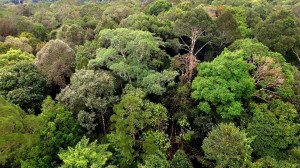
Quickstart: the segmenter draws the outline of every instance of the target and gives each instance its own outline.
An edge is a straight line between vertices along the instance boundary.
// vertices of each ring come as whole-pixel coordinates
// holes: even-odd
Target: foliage
[[[65,105],[76,114],[81,110],[81,117],[79,117],[79,121],[81,120],[80,118],[87,114],[82,113],[95,113],[95,117],[99,119],[97,123],[101,123],[104,131],[106,131],[106,119],[109,112],[109,108],[111,108],[116,101],[118,97],[114,96],[115,92],[115,78],[111,76],[108,72],[103,71],[99,72],[91,70],[78,70],[72,75],[70,85],[63,89],[57,97],[58,100]],[[85,123],[89,125],[93,125],[93,120],[89,119],[90,123]],[[80,122],[80,126],[81,125],[85,124],[83,123]],[[94,131],[88,129],[89,132]]]
[[[0,71],[0,76],[4,75],[7,71],[7,70],[18,63],[33,63],[34,59],[34,56],[31,54],[24,52],[20,51],[22,50],[16,50],[12,49],[8,51],[6,52],[8,53],[2,54],[0,56],[0,67],[1,73]]]
[[[46,81],[44,77],[38,73],[34,65],[30,63],[18,63],[9,69],[7,73],[0,77],[0,95],[4,96],[8,100],[13,103],[20,106],[20,107],[28,112],[32,110],[33,111],[38,112],[42,103],[46,96]]]
[[[76,57],[76,69],[86,69],[88,65],[89,61],[89,60],[97,58],[96,57],[96,49],[102,47],[95,41],[87,41],[82,45],[80,45],[75,47]]]
[[[134,159],[138,156],[138,150],[133,150],[136,148],[141,148],[141,144],[138,142],[142,139],[135,137],[139,137],[140,132],[145,132],[153,130],[162,131],[165,129],[167,118],[167,110],[160,104],[156,104],[149,101],[145,99],[145,93],[140,89],[135,89],[128,85],[125,89],[125,93],[122,97],[120,103],[114,106],[114,112],[116,113],[111,116],[111,120],[115,131],[108,136],[110,141],[117,151],[120,158],[119,163],[123,166],[134,165],[137,159]],[[162,141],[162,139],[155,137],[162,134],[153,132],[153,135],[150,134],[144,137],[144,141],[149,143],[146,147],[149,148],[149,144],[157,150],[150,150],[151,152],[160,151],[159,149],[163,149],[164,148],[156,143],[160,142],[155,140],[156,139]],[[166,142],[160,143],[158,144],[165,144]]]
[[[299,52],[297,49],[297,45],[299,42],[299,31],[300,31],[299,27],[300,23],[298,19],[290,12],[288,11],[281,10],[279,11],[273,12],[269,15],[265,21],[260,24],[257,25],[255,33],[255,37],[260,41],[267,46],[272,50],[280,53],[284,55],[289,54],[286,52],[292,51],[290,54],[294,55],[295,58],[295,55],[298,61],[299,59]]]
[[[59,23],[57,21],[53,13],[48,10],[44,9],[41,10],[35,13],[33,17],[35,21],[41,24],[47,29],[49,30],[57,27]]]
[[[71,25],[62,25],[57,31],[57,39],[59,39],[63,41],[69,45],[71,47],[75,47],[73,46],[78,45],[83,44],[84,40],[84,35],[85,37],[84,30],[81,26],[74,24]]]
[[[229,10],[224,10],[226,11],[222,11],[221,15],[217,17],[216,21],[215,19],[217,30],[217,36],[219,40],[220,38],[218,45],[222,48],[230,44],[236,40],[237,39],[241,37],[241,33],[239,29],[238,28],[238,24],[233,15]]]
[[[170,167],[278,167],[300,167],[299,121],[300,97],[299,85],[300,77],[300,43],[299,0],[117,0],[53,0],[11,0],[12,4],[6,0],[0,0],[0,15],[0,97],[0,145],[0,167],[44,168],[61,167],[104,167],[108,168],[127,167],[133,168]]]
[[[245,61],[249,62],[255,66],[255,72],[250,76],[255,80],[256,88],[256,92],[255,96],[265,101],[278,97],[281,97],[285,99],[290,99],[293,95],[293,88],[294,78],[293,73],[295,70],[291,65],[286,63],[282,55],[269,51],[269,49],[261,43],[248,39],[244,39],[242,40],[238,40],[228,48],[233,51],[238,50],[244,50],[243,54],[241,54]]]
[[[141,165],[142,164],[138,165],[138,168],[151,168],[149,167],[154,168],[158,167],[161,168],[168,168],[169,166],[169,165],[168,161],[164,155],[165,154],[159,153],[158,154],[148,155],[145,156],[144,159],[145,164]]]
[[[238,24],[238,29],[240,32],[242,37],[245,38],[249,38],[251,36],[252,32],[252,31],[249,24],[248,26],[248,16],[249,11],[245,8],[237,7],[228,7],[228,9],[233,15]]]
[[[173,158],[171,162],[171,167],[176,168],[183,168],[181,167],[193,168],[193,166],[190,160],[186,154],[183,150],[177,150],[175,154],[174,153]]]
[[[42,107],[42,113],[38,116],[42,123],[41,128],[38,134],[40,139],[30,151],[29,151],[25,160],[21,162],[22,167],[46,167],[50,166],[53,167],[57,167],[60,162],[57,155],[60,149],[65,149],[69,146],[75,145],[80,139],[80,133],[81,133],[80,129],[73,118],[71,113],[63,106],[58,103],[56,103],[48,96],[44,101]]]
[[[146,86],[145,91],[159,95],[163,94],[165,90],[165,86],[172,84],[173,79],[177,76],[177,73],[173,71],[158,72],[157,70],[160,68],[163,63],[160,57],[163,54],[159,47],[162,42],[158,39],[153,37],[151,33],[142,31],[132,30],[121,28],[120,29],[112,30],[108,29],[102,30],[99,34],[99,42],[103,48],[99,48],[97,51],[97,55],[96,59],[89,61],[89,67],[93,69],[99,69],[102,67],[106,67],[112,71],[115,74],[120,77],[125,81],[133,84],[139,87]],[[164,78],[157,78],[157,75],[153,76],[153,72],[160,75],[168,75]],[[148,82],[149,80],[153,82],[149,87]],[[151,66],[151,62],[156,64]]]
[[[26,32],[22,32],[19,36],[19,38],[27,38],[28,40],[28,44],[32,47],[34,51],[37,51],[35,50],[37,46],[41,41],[41,39],[39,39],[36,37],[31,33]],[[35,53],[37,52],[33,52]]]
[[[61,167],[64,168],[74,167],[83,168],[91,167],[92,168],[103,168],[107,161],[112,155],[112,153],[107,151],[108,145],[109,144],[97,144],[97,140],[91,143],[89,143],[89,139],[85,137],[83,137],[76,145],[74,148],[70,147],[69,146],[67,151],[62,151],[58,154],[60,158],[61,159],[62,159],[64,163]]]
[[[212,109],[216,108],[216,112],[223,118],[231,119],[235,117],[239,117],[243,111],[242,102],[244,100],[249,100],[254,92],[254,80],[250,76],[249,72],[252,68],[243,59],[239,57],[239,53],[234,53],[225,51],[220,56],[210,63],[206,62],[199,65],[198,70],[198,76],[194,79],[192,87],[194,90],[192,96],[194,99],[199,101],[198,108],[205,113],[209,113],[213,112]]]
[[[147,31],[153,33],[155,34],[153,35],[160,37],[164,39],[170,38],[171,35],[172,37],[172,33],[173,25],[168,21],[162,21],[158,18],[154,16],[147,15],[142,13],[138,14],[131,15],[125,19],[122,20],[121,25],[126,28],[129,28],[134,30],[138,30]]]
[[[270,156],[276,159],[288,159],[288,150],[299,145],[299,137],[297,136],[300,130],[299,124],[294,123],[299,114],[297,112],[291,104],[276,100],[271,103],[270,105],[266,104],[253,104],[252,111],[254,115],[252,121],[248,125],[247,131],[251,136],[255,136],[255,140],[251,143],[255,153],[260,157]]]
[[[73,72],[73,62],[75,58],[75,54],[72,48],[70,48],[67,44],[62,41],[57,39],[58,40],[50,40],[37,54],[37,59],[35,63],[37,67],[38,71],[39,71],[46,77],[48,84],[57,85],[61,87],[65,87],[66,85],[66,80],[70,77]]]
[[[159,1],[154,1],[153,3],[148,6],[148,13],[151,15],[157,15],[162,12],[168,11],[172,6],[172,5],[169,1],[163,0],[157,0]]]
[[[0,149],[1,153],[0,158],[0,165],[4,167],[16,166],[16,167],[20,165],[20,161],[22,158],[20,154],[27,148],[31,148],[39,139],[37,132],[39,131],[41,122],[36,116],[30,115],[26,115],[26,113],[17,106],[9,103],[0,96],[0,127],[1,131],[0,142]]]
[[[6,43],[12,47],[10,48],[19,49],[24,52],[31,53],[32,53],[33,49],[31,45],[29,43],[29,39],[25,37],[21,37],[17,38],[18,37],[7,36],[5,40],[5,44]]]
[[[286,160],[276,160],[273,158],[268,156],[263,158],[262,158],[258,160],[251,165],[251,167],[255,168],[272,167],[276,168],[287,167],[297,167],[300,165],[298,164],[294,164]]]
[[[248,138],[245,132],[241,131],[237,128],[232,123],[226,124],[221,123],[208,134],[207,138],[205,138],[202,145],[202,149],[204,150],[206,156],[210,159],[215,160],[217,164],[216,167],[244,167],[248,165],[251,161],[251,155],[252,149],[250,145],[252,138]]]

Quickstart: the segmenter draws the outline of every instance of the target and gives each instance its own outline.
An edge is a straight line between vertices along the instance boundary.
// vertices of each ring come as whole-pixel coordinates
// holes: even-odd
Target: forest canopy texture
[[[300,168],[300,0],[93,0],[0,0],[0,167],[7,168],[157,168],[268,168]]]

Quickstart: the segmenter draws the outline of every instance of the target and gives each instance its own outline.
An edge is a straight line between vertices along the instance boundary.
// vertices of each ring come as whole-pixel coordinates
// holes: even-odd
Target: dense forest
[[[59,0],[0,0],[0,168],[52,168],[56,167],[69,168],[198,168],[296,168],[300,166],[300,0],[117,0],[113,1]]]

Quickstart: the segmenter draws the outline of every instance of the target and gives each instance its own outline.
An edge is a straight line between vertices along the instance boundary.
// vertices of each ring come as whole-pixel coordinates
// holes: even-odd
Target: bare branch
[[[194,55],[196,55],[207,45],[211,43],[211,41],[209,41],[206,43],[199,49],[197,51]]]

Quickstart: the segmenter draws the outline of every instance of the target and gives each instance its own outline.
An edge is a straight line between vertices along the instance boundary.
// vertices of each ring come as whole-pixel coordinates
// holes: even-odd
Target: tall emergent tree
[[[112,108],[114,102],[116,102],[117,98],[115,95],[115,87],[116,89],[115,78],[108,72],[104,71],[82,70],[78,70],[72,75],[70,85],[63,89],[57,97],[58,100],[65,105],[78,116],[79,124],[84,127],[91,133],[97,124],[100,122],[104,132],[106,132],[106,127],[107,119],[109,112],[109,108]],[[98,119],[96,123],[94,123],[94,119]]]
[[[150,32],[126,29],[122,28],[113,30],[108,29],[102,30],[99,34],[99,39],[98,40],[102,47],[97,50],[97,57],[89,62],[88,66],[92,69],[103,69],[107,68],[113,72],[113,74],[121,78],[126,82],[142,88],[148,93],[153,93],[161,96],[166,90],[166,86],[174,83],[174,79],[177,75],[177,72],[169,69],[161,70],[165,68],[170,62],[168,55],[159,48],[162,43],[160,39],[153,37]]]
[[[61,87],[62,88],[66,86],[67,82],[74,70],[73,63],[75,60],[75,53],[72,48],[70,48],[67,44],[62,41],[57,39],[58,40],[50,40],[37,54],[37,58],[35,64],[37,67],[38,71],[40,71],[46,78],[48,83],[53,85],[57,85]]]
[[[198,7],[186,10],[183,10],[177,7],[174,7],[164,14],[164,17],[174,21],[174,32],[179,38],[181,43],[184,50],[188,53],[177,58],[181,65],[182,76],[182,80],[191,83],[196,68],[199,61],[196,57],[203,48],[207,45],[211,43],[210,35],[213,26],[213,22],[209,15],[204,11],[202,7],[198,6]]]

